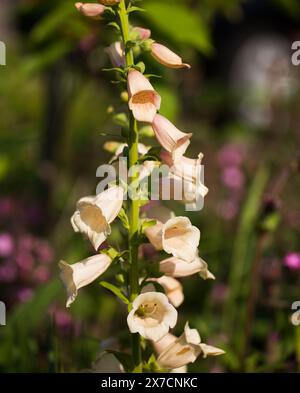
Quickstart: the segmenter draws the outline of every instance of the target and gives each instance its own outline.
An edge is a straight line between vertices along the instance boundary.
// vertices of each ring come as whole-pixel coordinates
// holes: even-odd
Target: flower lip
[[[147,78],[143,74],[136,70],[133,69],[128,72],[128,84],[129,104],[129,108],[131,109],[136,120],[140,121],[149,122],[151,123],[156,113],[160,108],[161,103],[161,99],[160,95],[156,92]]]
[[[169,329],[175,326],[177,319],[177,310],[170,304],[166,295],[158,292],[145,292],[147,293],[140,294],[134,301],[132,305],[132,309],[128,315],[127,322],[131,333],[138,333],[145,338],[154,341],[160,340],[164,335],[168,333]]]

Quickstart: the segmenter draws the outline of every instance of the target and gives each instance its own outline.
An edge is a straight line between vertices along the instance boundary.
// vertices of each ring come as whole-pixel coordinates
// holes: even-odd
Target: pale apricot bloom
[[[145,28],[139,27],[134,27],[132,30],[132,32],[137,34],[141,40],[145,40],[151,37],[151,30]]]
[[[178,307],[183,303],[184,299],[183,288],[180,282],[174,278],[172,277],[162,276],[158,278],[151,278],[146,281],[150,283],[144,287],[142,292],[144,293],[146,292],[155,291],[155,286],[150,282],[155,282],[162,286],[164,290],[166,295],[173,306],[177,308]]]
[[[185,366],[190,363],[194,363],[198,356],[202,354],[204,358],[208,356],[215,356],[220,355],[225,353],[224,351],[218,348],[214,347],[201,343],[201,339],[199,334],[196,329],[190,329],[187,321],[183,334],[167,347],[160,355],[157,360],[159,365],[164,368],[170,369],[174,369]]]
[[[194,274],[199,273],[200,277],[204,279],[204,280],[209,279],[215,279],[215,276],[208,270],[208,266],[206,262],[197,255],[196,258],[191,262],[187,262],[181,258],[172,257],[165,259],[160,262],[160,271],[167,276],[179,278],[182,277],[186,277]]]
[[[60,276],[66,288],[68,296],[66,307],[70,307],[70,306],[74,301],[78,293],[79,289],[89,284],[95,280],[108,269],[112,261],[110,257],[104,254],[98,254],[77,263],[70,265],[62,260],[58,263],[61,270]]]
[[[71,223],[75,232],[81,232],[87,236],[96,250],[106,239],[111,232],[110,224],[117,216],[121,209],[123,201],[123,189],[118,186],[113,186],[96,196],[90,196],[82,198],[77,202],[77,208],[71,219]]]
[[[175,217],[175,214],[169,209],[163,206],[159,205],[150,209],[147,215],[148,218],[156,220],[156,225],[152,226],[145,229],[145,234],[148,239],[153,246],[158,251],[163,249],[162,240],[162,233],[163,225],[170,219]]]
[[[172,68],[186,68],[190,69],[191,67],[189,64],[183,63],[182,58],[165,46],[155,42],[151,45],[151,55],[161,64],[167,67]]]
[[[139,333],[141,336],[154,342],[159,340],[169,332],[169,329],[175,327],[177,320],[177,310],[170,304],[166,295],[158,292],[148,292],[139,295],[134,301],[132,305],[132,309],[127,318],[127,322],[131,333]]]
[[[156,113],[152,123],[153,130],[157,139],[164,149],[170,153],[171,153],[173,160],[178,160],[182,157],[190,143],[190,138],[192,137],[192,133],[187,134],[181,131],[174,126],[169,120],[162,116]]]
[[[154,348],[155,352],[159,355],[170,345],[175,342],[175,341],[177,338],[176,336],[170,333],[167,333],[161,340],[152,343]],[[169,370],[170,373],[187,373],[187,367],[185,364],[184,366],[177,368]]]
[[[91,3],[86,3],[78,2],[74,4],[76,5],[75,6],[79,12],[80,12],[84,15],[95,19],[100,19],[101,16],[105,10],[106,7],[105,6],[101,4]]]
[[[111,62],[114,67],[123,67],[125,64],[125,53],[121,42],[118,41],[113,43],[108,47],[105,50],[109,57]]]
[[[174,217],[165,223],[162,229],[162,246],[164,251],[174,256],[182,259],[188,262],[192,262],[196,258],[197,254],[197,250],[199,245],[200,239],[200,230],[196,227],[191,224],[189,218],[185,217]]]
[[[129,108],[131,109],[136,120],[140,121],[149,122],[151,123],[156,113],[160,108],[161,103],[161,99],[160,95],[156,92],[147,78],[143,74],[136,70],[130,70],[128,74],[128,84],[129,104]]]

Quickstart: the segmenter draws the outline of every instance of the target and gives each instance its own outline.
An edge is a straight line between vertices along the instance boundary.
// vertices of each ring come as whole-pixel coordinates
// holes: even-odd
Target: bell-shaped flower
[[[79,12],[88,17],[90,17],[96,19],[100,19],[106,8],[104,5],[95,3],[86,3],[79,2],[75,3],[75,6]]]
[[[123,46],[121,42],[118,41],[113,43],[108,47],[105,50],[109,57],[111,62],[114,67],[123,67],[125,64],[125,52]]]
[[[137,35],[139,39],[144,40],[149,39],[151,36],[151,30],[144,28],[136,26],[137,27],[133,27],[132,32],[135,34],[133,35]]]
[[[92,196],[81,198],[77,203],[77,207],[75,212],[71,218],[71,223],[75,232],[80,232],[86,235],[92,244],[96,251],[102,243],[106,240],[111,231],[110,224],[117,216],[122,207],[123,199],[123,189],[118,186],[113,186],[96,196]]]
[[[73,303],[78,293],[79,289],[89,284],[95,280],[108,269],[112,261],[110,257],[104,254],[99,254],[94,256],[93,256],[72,265],[68,264],[64,261],[59,261],[59,266],[61,270],[60,276],[66,288],[67,293],[68,297],[66,305],[68,308]]]
[[[189,64],[183,63],[182,58],[165,46],[161,44],[154,42],[151,46],[151,55],[161,64],[167,67],[172,68],[186,68],[190,69],[191,67]]]
[[[156,352],[158,356],[170,345],[176,341],[177,337],[174,335],[170,333],[168,333],[161,339],[159,341],[155,342],[152,343],[155,351]],[[187,366],[185,365],[183,366],[178,368],[172,369],[169,370],[170,373],[187,373]]]
[[[192,262],[196,258],[197,254],[197,250],[199,245],[200,239],[200,230],[196,227],[191,224],[190,220],[186,217],[176,217],[169,220],[163,225],[162,230],[162,244],[163,250],[169,254],[171,254],[175,257],[180,258],[188,262]]]
[[[186,277],[194,274],[199,273],[200,277],[204,279],[215,279],[215,276],[208,270],[208,266],[206,262],[198,256],[191,262],[188,262],[182,259],[175,257],[166,258],[160,262],[160,271],[167,276],[179,278],[182,277]]]
[[[159,365],[164,368],[169,369],[174,369],[185,366],[190,363],[194,363],[198,356],[201,354],[205,357],[209,356],[215,356],[223,354],[225,352],[223,350],[201,343],[201,339],[199,334],[196,329],[190,329],[188,323],[186,323],[183,334],[167,347],[160,355],[157,360]]]
[[[192,133],[187,134],[183,132],[178,129],[167,119],[161,115],[156,114],[153,120],[152,125],[153,130],[157,139],[164,149],[170,153],[171,153],[173,160],[178,160],[182,157],[190,143],[190,138],[192,137]]]
[[[162,232],[163,226],[167,221],[176,215],[169,209],[163,206],[159,205],[151,208],[147,214],[148,218],[156,220],[156,224],[145,229],[145,234],[148,239],[155,249],[159,251],[163,249],[162,240]]]
[[[136,70],[130,70],[128,74],[128,85],[129,103],[129,107],[133,113],[136,120],[140,121],[149,122],[151,123],[156,113],[160,108],[161,103],[161,99],[160,95],[156,92],[147,78],[143,74]]]
[[[154,342],[159,340],[169,332],[169,329],[175,327],[177,320],[177,310],[170,304],[166,295],[158,292],[148,292],[139,295],[134,301],[132,305],[132,309],[127,318],[127,322],[131,333],[139,333],[141,336]]]

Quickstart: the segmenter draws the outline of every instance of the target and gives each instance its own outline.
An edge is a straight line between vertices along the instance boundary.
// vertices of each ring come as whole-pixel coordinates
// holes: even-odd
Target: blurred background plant
[[[191,155],[203,150],[206,182],[210,190],[204,210],[190,216],[202,232],[201,255],[207,261],[218,280],[213,284],[195,279],[183,280],[187,300],[178,333],[186,319],[215,345],[226,349],[226,356],[191,365],[190,371],[201,372],[254,371],[261,372],[300,371],[300,328],[290,324],[292,302],[299,300],[300,269],[299,134],[299,69],[291,64],[291,42],[300,38],[300,6],[298,0],[244,0],[194,0],[174,1],[144,0],[145,7],[151,11],[138,16],[137,25],[149,27],[153,36],[161,42],[167,41],[193,68],[180,74],[164,69],[164,79],[152,81],[163,98],[162,113],[184,130],[194,132],[195,141],[191,147]],[[76,12],[73,0],[1,0],[0,39],[7,45],[7,66],[0,67],[0,183],[0,298],[8,307],[7,325],[0,328],[0,371],[102,371],[103,365],[95,360],[103,349],[126,342],[126,337],[116,333],[126,320],[114,299],[96,284],[82,291],[80,302],[75,302],[70,311],[64,310],[65,295],[58,277],[57,261],[62,255],[72,263],[88,255],[90,251],[88,243],[84,245],[72,231],[69,222],[76,201],[81,195],[94,193],[97,185],[96,168],[111,157],[101,148],[108,137],[100,137],[101,133],[116,132],[109,121],[117,114],[113,105],[107,109],[105,102],[118,102],[109,87],[110,75],[100,70],[110,64],[103,50],[111,40],[113,29],[103,29],[101,23],[88,21]],[[160,66],[152,62],[153,73]],[[118,240],[118,232],[112,235]]]

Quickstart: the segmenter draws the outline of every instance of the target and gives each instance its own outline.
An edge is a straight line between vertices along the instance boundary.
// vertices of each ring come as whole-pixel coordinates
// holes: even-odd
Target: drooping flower
[[[177,161],[182,157],[190,143],[190,138],[192,137],[192,133],[187,134],[183,132],[178,129],[167,119],[161,115],[157,114],[153,118],[152,126],[156,137],[159,142],[165,150],[171,153],[173,159]]]
[[[140,121],[149,122],[151,123],[156,113],[160,108],[161,103],[161,99],[160,95],[156,92],[147,78],[143,74],[136,70],[130,70],[128,74],[128,85],[129,103],[129,107],[133,113],[136,120]]]
[[[110,257],[104,254],[98,254],[77,263],[70,265],[63,260],[59,262],[59,266],[61,270],[61,278],[66,288],[68,296],[66,307],[70,307],[70,306],[74,301],[78,293],[79,289],[91,283],[107,270],[110,265],[112,261]]]
[[[160,262],[160,271],[167,276],[179,278],[182,277],[186,277],[194,274],[199,273],[200,277],[204,279],[215,279],[215,277],[208,269],[207,263],[197,255],[196,258],[191,262],[187,262],[181,258],[172,257],[165,259]]]
[[[155,352],[159,355],[169,346],[175,342],[177,338],[176,336],[170,333],[168,333],[161,339],[159,341],[155,342],[152,343],[154,348]],[[177,368],[169,370],[170,373],[187,373],[187,367],[185,364],[184,366]]]
[[[182,156],[180,159],[174,160],[171,154],[167,151],[163,151],[160,156],[164,164],[168,165],[170,171],[166,179],[161,179],[161,186],[164,187],[164,181],[169,182],[171,193],[171,198],[175,199],[179,198],[181,202],[196,203],[200,198],[204,198],[208,192],[208,188],[203,183],[203,168],[201,163],[204,155],[200,152],[197,159],[193,159]]]
[[[131,333],[139,333],[141,336],[154,342],[159,340],[170,331],[168,329],[175,327],[177,320],[177,310],[170,304],[166,295],[158,292],[148,292],[139,295],[134,301],[132,305],[132,309],[128,315],[127,322]]]
[[[118,186],[113,186],[96,196],[92,196],[81,198],[77,203],[77,209],[71,219],[71,223],[75,232],[80,232],[86,235],[94,246],[95,250],[97,250],[111,232],[110,224],[117,216],[122,207],[123,199],[123,189]]]
[[[157,360],[160,366],[169,369],[175,369],[186,365],[195,361],[200,354],[202,354],[204,358],[208,356],[215,356],[220,355],[224,353],[224,351],[218,348],[214,347],[201,343],[201,339],[199,334],[196,329],[190,329],[187,321],[185,326],[183,334],[167,347],[160,355]]]
[[[163,287],[164,290],[166,295],[173,306],[177,308],[178,307],[183,303],[184,299],[183,289],[182,285],[179,281],[172,277],[168,276],[162,276],[158,278],[151,278],[146,281],[150,283],[151,284],[146,285],[143,289],[143,293],[153,291],[155,291],[155,287],[151,283],[152,282],[156,282]]]
[[[151,55],[161,64],[167,67],[172,68],[186,68],[190,69],[191,67],[189,64],[183,63],[182,58],[165,46],[161,44],[154,42],[151,46]]]
[[[105,50],[109,57],[111,62],[114,67],[123,67],[125,64],[125,54],[124,49],[121,42],[118,41],[113,43],[108,47]]]
[[[88,17],[90,17],[96,19],[100,19],[106,8],[104,5],[95,3],[86,3],[79,2],[75,3],[75,6],[79,12]]]
[[[192,262],[196,258],[197,254],[197,250],[199,245],[200,239],[200,230],[196,227],[191,224],[190,220],[186,217],[176,217],[169,220],[163,225],[162,232],[162,246],[164,251],[176,257],[180,258],[188,262]]]
[[[150,38],[151,36],[151,30],[149,29],[144,28],[136,26],[132,30],[133,33],[138,35],[141,40],[145,40]]]

